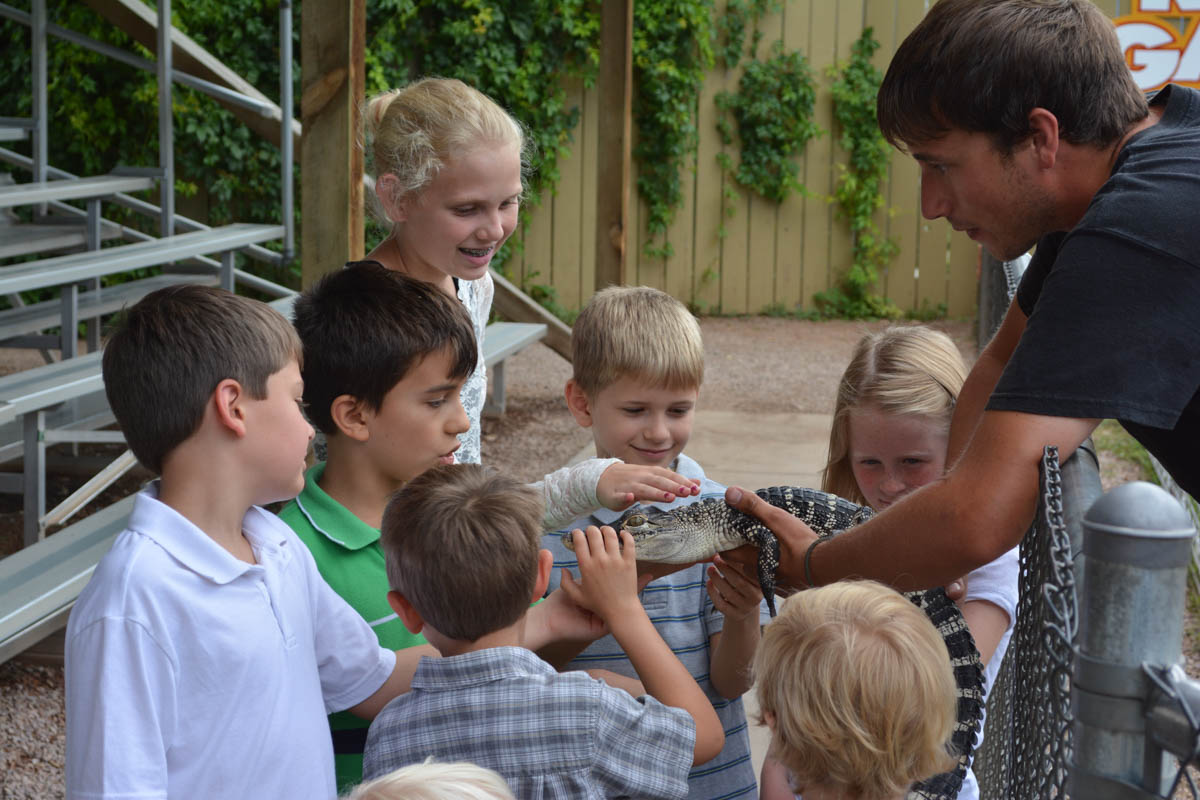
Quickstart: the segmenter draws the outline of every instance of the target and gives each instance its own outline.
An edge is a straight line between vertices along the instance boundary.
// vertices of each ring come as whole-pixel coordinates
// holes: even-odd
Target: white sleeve
[[[996,559],[969,573],[967,577],[967,591],[965,601],[983,600],[992,603],[1002,609],[1008,615],[1010,629],[1015,619],[1018,601],[1019,547],[1014,547]]]
[[[288,534],[295,540],[303,561],[313,615],[313,645],[326,713],[330,714],[350,708],[370,697],[383,686],[395,668],[396,658],[394,651],[381,646],[374,631],[358,612],[321,577],[311,554],[289,529]]]
[[[172,741],[176,714],[176,670],[171,658],[143,626],[126,619],[104,617],[79,631],[67,642],[65,693],[67,729],[66,756],[67,798],[127,797],[168,798],[167,752]]]
[[[531,485],[542,492],[545,504],[544,518],[543,522],[545,530],[558,530],[579,517],[588,515],[602,507],[597,494],[598,481],[605,470],[616,463],[621,463],[620,459],[606,459],[592,458],[548,474],[542,480]]]

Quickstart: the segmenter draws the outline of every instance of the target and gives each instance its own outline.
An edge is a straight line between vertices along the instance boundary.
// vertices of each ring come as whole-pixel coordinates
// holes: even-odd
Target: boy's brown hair
[[[1131,126],[1148,115],[1146,99],[1136,85],[1117,38],[1113,24],[1091,0],[939,0],[895,52],[876,98],[879,127],[890,143],[899,147],[937,139],[953,128],[989,134],[999,152],[1006,155],[1030,135],[1029,114],[1035,106],[1047,109],[1057,118],[1061,140],[1078,145],[1106,146],[1120,140]]]
[[[404,596],[428,624],[448,638],[470,642],[515,623],[529,607],[537,580],[543,509],[542,499],[534,489],[490,468],[475,464],[440,465],[421,474],[395,493],[385,510],[380,531],[390,588]]]
[[[218,288],[186,283],[153,291],[117,317],[109,334],[101,363],[107,398],[131,451],[146,468],[160,475],[165,457],[198,429],[213,391],[222,380],[233,378],[255,399],[266,398],[268,377],[301,358],[301,344],[293,327],[282,315],[263,303]]]
[[[684,305],[667,293],[650,287],[610,286],[596,293],[582,310],[572,329],[573,378],[589,398],[621,378],[631,376],[650,384],[674,390],[698,388],[703,381],[704,359],[701,332],[696,319]]]
[[[764,632],[753,664],[762,718],[773,717],[772,753],[790,772],[797,785],[820,784],[864,800],[896,797],[913,783],[953,767],[949,746],[957,715],[956,683],[947,647],[929,618],[905,597],[889,587],[870,581],[842,581],[794,594]]]
[[[464,381],[476,369],[478,350],[472,322],[462,303],[436,287],[370,261],[354,262],[325,276],[303,292],[294,305],[294,324],[303,343],[305,358],[302,373],[307,414],[313,425],[329,436],[338,432],[331,415],[331,405],[338,396],[349,395],[378,411],[387,393],[426,356],[445,350],[451,355],[451,378]]]

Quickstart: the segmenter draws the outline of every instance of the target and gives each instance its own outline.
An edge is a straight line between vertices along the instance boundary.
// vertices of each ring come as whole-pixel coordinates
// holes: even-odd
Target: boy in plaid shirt
[[[721,725],[706,696],[655,630],[639,601],[633,537],[594,527],[575,533],[582,581],[563,578],[568,597],[606,622],[628,654],[649,694],[637,699],[581,672],[558,673],[523,647],[526,611],[545,591],[553,558],[540,547],[542,508],[538,495],[516,481],[474,464],[436,467],[408,483],[390,502],[383,517],[382,537],[391,588],[387,599],[410,631],[423,633],[443,658],[421,659],[409,693],[389,704],[370,727],[364,759],[364,779],[427,759],[473,762],[501,773],[519,798],[686,798],[688,769],[717,755],[725,741]]]

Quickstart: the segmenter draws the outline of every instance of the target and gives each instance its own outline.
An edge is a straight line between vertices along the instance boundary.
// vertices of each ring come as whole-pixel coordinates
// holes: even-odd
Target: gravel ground
[[[831,412],[838,378],[863,330],[879,328],[882,323],[814,322],[757,317],[753,318],[710,318],[701,320],[706,349],[706,378],[700,401],[705,408],[754,412]],[[566,462],[588,442],[588,434],[576,426],[563,401],[562,390],[571,366],[547,347],[535,345],[508,361],[508,406],[503,418],[484,421],[483,461],[531,482]],[[58,798],[63,796],[64,722],[61,668],[11,661],[0,666],[0,800]],[[975,349],[973,326],[965,321],[936,324],[953,337],[969,360]],[[1191,675],[1200,675],[1194,640],[1189,636],[1187,667]],[[1118,466],[1109,472],[1118,483],[1127,473]],[[1189,618],[1189,634],[1197,627]]]

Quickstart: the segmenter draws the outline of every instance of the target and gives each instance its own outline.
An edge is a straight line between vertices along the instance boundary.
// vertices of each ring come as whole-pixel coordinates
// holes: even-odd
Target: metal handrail
[[[256,112],[266,118],[277,119],[280,115],[273,104],[176,69],[170,71],[172,80],[208,95]],[[47,22],[46,33],[138,69],[150,72],[156,71],[155,63],[122,49],[94,39],[67,28]],[[29,13],[0,2],[0,16],[31,27],[33,23]]]
[[[158,206],[123,193],[117,193],[108,198],[111,202],[155,219],[159,219],[161,211]],[[257,245],[246,247],[243,252],[248,256],[262,263],[278,264],[280,260],[280,254]],[[32,169],[32,159],[7,148],[0,147],[0,160],[28,169]],[[209,230],[211,226],[176,213],[174,217],[176,230],[189,231]],[[80,177],[74,174],[51,165],[47,170],[49,177],[67,179]],[[137,240],[144,240],[155,238],[133,229],[121,226],[123,236]],[[87,213],[65,203],[56,202],[51,204],[56,209],[83,216]],[[219,266],[219,262],[203,257],[195,259],[212,266]],[[109,220],[103,220],[112,224],[116,224]]]
[[[161,185],[161,208],[126,197],[122,204],[158,219],[164,236],[173,233],[179,218],[174,212],[173,136],[170,114],[170,84],[177,82],[224,101],[255,111],[266,118],[280,120],[281,184],[281,213],[285,234],[281,253],[257,247],[247,254],[257,260],[276,265],[287,264],[294,256],[294,179],[292,169],[294,150],[291,128],[294,123],[294,95],[292,85],[292,28],[293,6],[291,0],[283,0],[280,5],[280,107],[278,111],[269,103],[173,68],[169,0],[158,2],[158,63],[153,62],[46,20],[45,0],[35,0],[29,13],[0,2],[0,16],[30,27],[33,33],[33,119],[26,123],[33,133],[35,153],[29,161],[36,181],[44,181],[54,169],[48,165],[48,114],[45,35],[51,35],[139,69],[159,73],[159,95],[160,163],[166,177]],[[184,224],[185,229],[203,229]],[[59,177],[76,177],[64,173]]]

